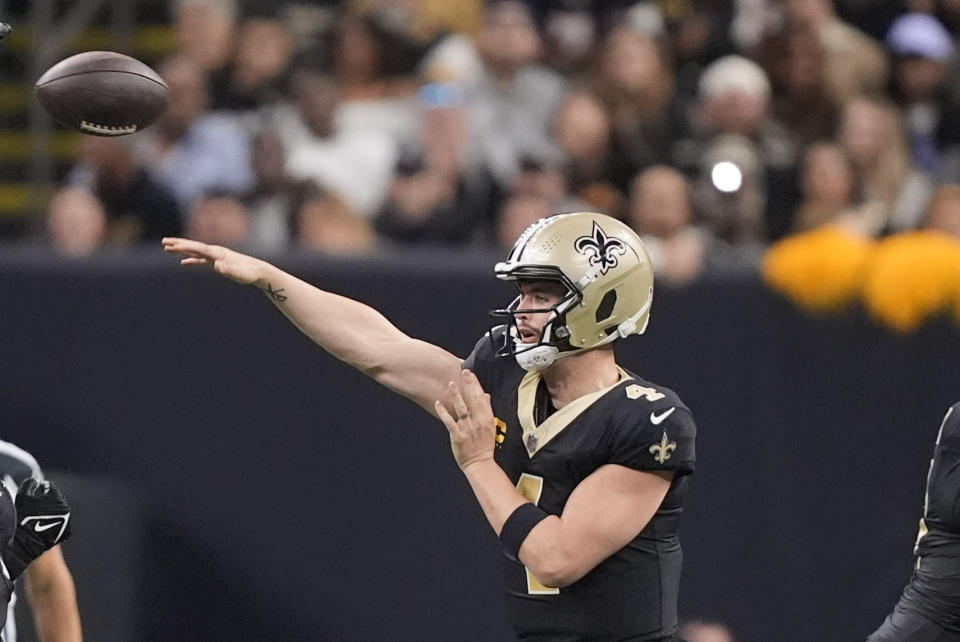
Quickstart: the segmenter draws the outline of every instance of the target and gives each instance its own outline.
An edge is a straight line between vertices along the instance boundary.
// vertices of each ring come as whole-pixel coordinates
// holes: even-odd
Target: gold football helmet
[[[492,316],[504,319],[503,345],[498,347],[497,355],[513,355],[525,370],[540,370],[549,366],[558,358],[596,347],[633,334],[643,334],[648,323],[653,294],[653,273],[649,256],[639,236],[623,222],[599,213],[582,212],[557,215],[537,221],[520,236],[506,260],[495,265],[497,278],[513,281],[552,281],[562,283],[567,293],[550,309],[517,309],[522,297],[517,297],[507,309],[491,311]],[[551,312],[537,344],[525,344],[520,340],[516,319],[517,313],[538,313]]]

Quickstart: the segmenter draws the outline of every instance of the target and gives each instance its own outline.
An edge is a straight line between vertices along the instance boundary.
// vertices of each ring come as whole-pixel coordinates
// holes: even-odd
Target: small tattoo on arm
[[[275,290],[273,289],[271,284],[268,283],[264,289],[265,292],[270,296],[273,301],[280,303],[286,301],[288,297],[281,293],[285,290],[282,288]]]

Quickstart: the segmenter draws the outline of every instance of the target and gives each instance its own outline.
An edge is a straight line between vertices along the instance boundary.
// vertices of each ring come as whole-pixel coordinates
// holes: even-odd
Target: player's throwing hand
[[[475,375],[470,370],[462,370],[459,384],[453,381],[449,382],[449,404],[456,416],[452,416],[445,405],[438,400],[434,403],[437,414],[449,431],[454,457],[461,469],[465,469],[471,464],[485,460],[493,460],[496,434],[494,419],[489,394],[485,393]]]
[[[253,257],[242,254],[221,246],[208,244],[193,240],[173,237],[162,238],[163,250],[170,253],[177,253],[186,256],[179,262],[186,266],[207,266],[226,277],[242,285],[256,284],[262,277],[266,263]]]

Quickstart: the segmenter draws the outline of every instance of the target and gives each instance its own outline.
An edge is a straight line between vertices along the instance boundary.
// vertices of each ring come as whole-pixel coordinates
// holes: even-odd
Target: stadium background
[[[184,272],[149,239],[123,247],[108,243],[81,257],[58,251],[45,227],[49,197],[69,179],[78,139],[50,125],[30,98],[29,83],[51,62],[73,51],[101,48],[127,51],[157,65],[178,47],[166,2],[6,2],[1,16],[18,30],[1,51],[0,195],[5,242],[0,249],[0,435],[32,451],[76,504],[76,532],[64,549],[75,576],[87,640],[245,640],[506,639],[495,560],[496,544],[452,459],[439,423],[316,349],[256,293],[202,272]],[[872,301],[868,275],[836,284],[837,295],[824,305],[789,283],[832,284],[815,249],[789,265],[794,281],[774,278],[768,251],[794,228],[767,212],[767,231],[749,239],[716,238],[734,248],[736,260],[705,262],[692,274],[678,275],[665,262],[649,332],[619,347],[622,363],[678,391],[694,412],[700,428],[698,472],[682,530],[686,558],[681,615],[725,622],[741,641],[859,640],[881,622],[909,575],[926,470],[940,416],[957,397],[959,335],[953,311],[960,293],[942,284],[955,276],[951,244],[940,262],[900,261],[903,282],[892,279],[897,310],[910,309],[907,321]],[[266,255],[311,282],[372,304],[408,332],[464,356],[486,327],[486,310],[504,304],[512,292],[490,276],[501,248],[473,240],[392,244],[347,253],[296,242]],[[876,3],[871,19],[853,23],[879,40],[896,16],[927,3]],[[76,28],[60,50],[40,50],[47,39],[72,16]],[[838,4],[840,15],[851,22],[870,14],[870,2]],[[661,3],[664,15],[696,15],[710,4]],[[935,274],[933,301],[915,301],[909,287]],[[834,269],[883,275],[885,266],[867,259]],[[886,225],[874,234],[856,231],[872,244],[908,232]],[[241,3],[237,19],[286,7]],[[707,12],[721,32],[734,12]],[[929,4],[949,24],[950,3]],[[337,25],[340,6],[322,4]],[[731,41],[708,58],[740,49]]]

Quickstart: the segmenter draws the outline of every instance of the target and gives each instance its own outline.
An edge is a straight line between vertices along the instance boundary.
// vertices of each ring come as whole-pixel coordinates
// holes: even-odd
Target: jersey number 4
[[[544,481],[542,477],[523,473],[520,477],[516,487],[519,493],[526,499],[537,506],[542,492]],[[539,582],[530,570],[525,567],[526,578],[527,582],[527,589],[529,594],[559,594],[559,588],[548,587]]]

